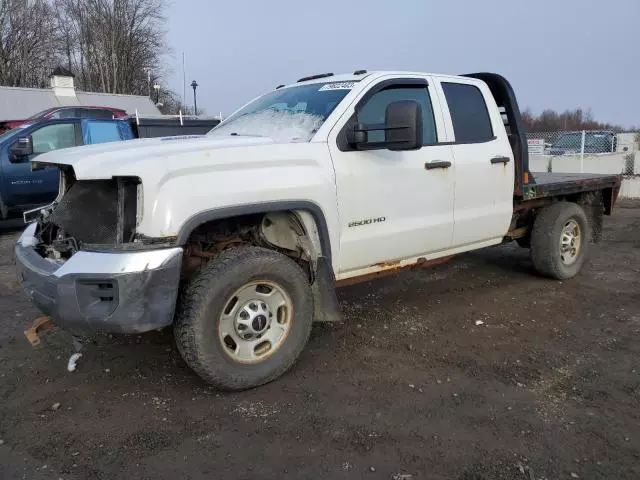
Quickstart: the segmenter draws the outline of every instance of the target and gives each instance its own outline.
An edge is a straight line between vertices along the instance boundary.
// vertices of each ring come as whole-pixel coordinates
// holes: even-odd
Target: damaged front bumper
[[[141,251],[127,251],[110,253],[79,251],[64,262],[43,258],[34,248],[36,240],[34,236],[37,226],[34,222],[26,229],[16,244],[15,255],[18,279],[25,293],[44,314],[51,316],[57,325],[76,331],[97,331],[117,333],[136,333],[148,331],[170,325],[173,320],[178,291],[182,258],[182,248],[165,248]]]

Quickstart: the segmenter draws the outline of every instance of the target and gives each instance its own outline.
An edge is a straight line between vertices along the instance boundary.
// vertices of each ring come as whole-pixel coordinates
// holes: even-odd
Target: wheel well
[[[277,210],[263,213],[255,213],[218,218],[201,223],[189,234],[184,245],[183,279],[188,279],[202,263],[210,260],[226,249],[241,245],[253,245],[272,249],[283,253],[297,261],[313,279],[318,257],[324,254],[317,223],[313,215],[304,210]]]
[[[596,242],[600,241],[602,234],[603,215],[606,213],[606,206],[605,202],[606,198],[602,191],[590,191],[550,198],[545,201],[533,201],[530,208],[524,208],[520,209],[513,214],[512,220],[509,231],[504,240],[514,240],[519,238],[528,239],[534,224],[536,218],[541,209],[560,202],[569,202],[578,204],[583,208],[592,228],[592,241]]]

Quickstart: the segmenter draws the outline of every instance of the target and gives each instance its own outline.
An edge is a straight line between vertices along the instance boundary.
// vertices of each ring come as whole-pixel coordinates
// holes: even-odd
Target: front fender
[[[150,172],[142,178],[144,196],[142,218],[137,230],[140,235],[156,239],[171,239],[182,245],[197,226],[209,221],[254,213],[264,213],[272,211],[295,210],[309,212],[315,220],[323,251],[322,255],[335,260],[339,243],[339,228],[334,173],[326,144],[306,144],[269,145],[240,149],[228,149],[217,153],[225,155],[223,160],[211,158],[207,164],[208,157],[189,158],[180,156],[166,158],[163,163],[166,168],[160,176],[157,172]]]

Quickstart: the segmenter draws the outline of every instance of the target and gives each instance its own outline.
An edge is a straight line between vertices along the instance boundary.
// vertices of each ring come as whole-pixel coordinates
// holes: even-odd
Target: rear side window
[[[83,135],[85,144],[95,144],[119,141],[123,139],[117,122],[110,122],[86,120],[87,121],[83,121]]]
[[[108,119],[112,119],[114,115],[111,111],[107,110],[97,109],[78,109],[79,113],[78,116],[82,118]]]
[[[483,96],[480,90],[476,87],[472,85],[455,83],[441,83],[452,119],[456,143],[478,143],[492,140],[494,136],[488,110]]]
[[[51,114],[49,118],[56,119],[73,118],[77,116],[78,115],[77,110],[78,109],[72,108],[63,108],[61,109],[56,111],[52,114]]]

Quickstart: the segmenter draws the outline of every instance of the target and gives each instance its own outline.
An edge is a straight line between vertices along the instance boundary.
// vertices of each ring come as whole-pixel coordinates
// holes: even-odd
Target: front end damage
[[[142,186],[138,178],[116,178],[108,180],[76,180],[71,167],[61,167],[60,195],[52,204],[25,214],[25,221],[32,221],[17,243],[15,250],[18,278],[26,294],[43,313],[52,317],[55,323],[75,331],[100,331],[130,333],[148,331],[172,324],[180,277],[183,248],[154,242],[136,235],[136,226],[141,217]]]
[[[67,259],[80,250],[130,249],[142,248],[150,242],[136,239],[136,227],[141,216],[142,202],[141,196],[142,186],[138,178],[117,178],[106,180],[87,180],[77,181],[71,168],[61,169],[60,192],[58,198],[50,205],[24,213],[26,223],[36,222],[37,249],[42,256],[58,261]]]

